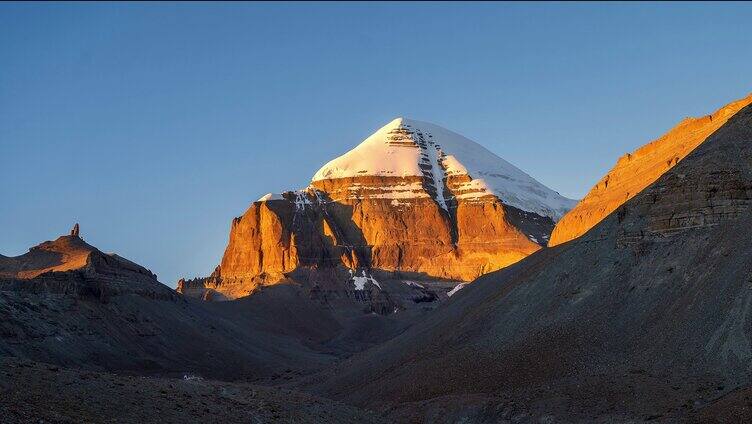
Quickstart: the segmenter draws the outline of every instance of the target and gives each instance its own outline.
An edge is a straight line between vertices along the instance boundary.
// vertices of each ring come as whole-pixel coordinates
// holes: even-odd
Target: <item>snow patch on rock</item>
[[[259,202],[263,202],[273,200],[284,200],[283,196],[281,194],[277,193],[268,193],[258,199],[257,201]]]
[[[295,196],[295,202],[296,210],[299,211],[304,210],[306,205],[311,205],[312,203],[310,202],[306,196],[306,191],[302,190],[299,190],[294,192]]]
[[[357,273],[350,269],[350,273],[352,281],[356,290],[364,290],[366,283],[370,283],[376,286],[381,290],[382,289],[378,281],[371,277],[367,275],[365,270],[362,270],[362,275],[358,277]]]
[[[418,288],[425,289],[425,285],[424,287],[423,285],[413,281],[404,281],[404,283],[410,286],[416,287]]]
[[[456,285],[453,289],[446,293],[450,297],[457,293],[460,290],[466,286],[465,282],[460,284]]]

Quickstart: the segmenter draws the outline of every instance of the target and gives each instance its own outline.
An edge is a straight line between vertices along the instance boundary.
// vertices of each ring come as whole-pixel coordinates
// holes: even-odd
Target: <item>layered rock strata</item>
[[[720,128],[733,116],[744,107],[752,103],[752,94],[743,99],[730,103],[711,114],[698,118],[687,118],[661,137],[620,158],[612,169],[599,181],[581,201],[558,222],[551,236],[550,246],[557,245],[579,237],[627,201],[643,190],[676,165]]]
[[[264,196],[232,222],[229,241],[220,265],[210,278],[179,283],[179,290],[195,296],[233,298],[251,294],[258,286],[288,281],[290,272],[301,269],[339,269],[348,288],[359,287],[358,278],[370,278],[364,286],[379,289],[376,278],[410,280],[469,281],[483,274],[509,265],[545,246],[554,223],[574,202],[545,187],[517,168],[470,140],[432,124],[398,118],[379,130],[353,150],[327,164],[316,173],[308,187],[302,190]]]

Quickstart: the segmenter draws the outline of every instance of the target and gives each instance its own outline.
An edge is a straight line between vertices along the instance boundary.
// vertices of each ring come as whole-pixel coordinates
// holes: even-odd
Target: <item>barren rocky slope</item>
[[[184,294],[213,299],[236,298],[250,294],[260,286],[286,282],[299,282],[312,297],[363,303],[366,310],[384,314],[411,308],[416,300],[446,298],[446,292],[458,284],[513,263],[546,245],[555,221],[574,204],[476,143],[460,135],[429,123],[399,118],[384,126],[355,148],[321,168],[306,189],[278,194],[268,194],[252,204],[244,215],[233,220],[228,244],[220,265],[210,278],[180,282],[177,289]]]
[[[406,324],[397,317],[377,320],[368,315],[337,316],[300,296],[296,289],[284,284],[261,291],[258,296],[220,305],[183,297],[157,281],[156,276],[143,267],[113,254],[106,254],[87,244],[76,234],[40,244],[21,256],[0,258],[0,356],[10,356],[74,367],[98,370],[114,370],[163,375],[186,372],[223,379],[282,381],[329,364],[340,357],[380,342],[403,330]]]
[[[308,384],[309,389],[362,406],[378,408],[401,420],[496,422],[500,420],[546,422],[683,421],[704,418],[724,405],[740,417],[751,418],[743,393],[752,385],[751,369],[752,241],[749,236],[752,221],[752,106],[745,106],[692,153],[578,239],[538,252],[514,265],[478,279],[431,315],[395,339],[346,361]]]
[[[53,365],[4,358],[0,358],[0,420],[3,424],[47,423],[156,423],[224,422],[235,423],[367,423],[386,422],[375,415],[337,402],[287,390],[246,384],[236,384],[206,380],[189,375],[176,379],[121,375],[59,368]]]
[[[719,109],[712,114],[697,118],[687,118],[661,137],[620,158],[615,165],[590,191],[582,200],[557,223],[551,236],[550,247],[560,244],[582,235],[624,203],[639,193],[678,163],[712,134],[726,123],[728,119],[752,102],[752,94],[745,98],[733,102]]]

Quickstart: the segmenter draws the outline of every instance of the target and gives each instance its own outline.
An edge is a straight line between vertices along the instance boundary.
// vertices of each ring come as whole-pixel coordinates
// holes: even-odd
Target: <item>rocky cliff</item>
[[[719,109],[712,114],[697,118],[687,118],[661,137],[620,158],[612,169],[597,183],[581,201],[558,222],[551,236],[550,246],[557,245],[579,237],[619,207],[644,189],[676,165],[726,123],[728,119],[752,102],[752,95],[731,103]]]
[[[354,149],[327,164],[318,171],[306,189],[278,194],[268,194],[252,204],[242,216],[233,220],[228,245],[219,267],[210,278],[179,283],[179,291],[200,296],[235,298],[249,294],[259,286],[289,281],[292,272],[302,270],[325,270],[323,276],[340,280],[337,284],[353,291],[385,288],[379,282],[385,279],[410,280],[469,281],[483,274],[512,264],[546,245],[555,221],[574,204],[476,143],[455,133],[428,123],[399,118],[384,126]],[[317,285],[329,285],[324,279],[313,277]]]

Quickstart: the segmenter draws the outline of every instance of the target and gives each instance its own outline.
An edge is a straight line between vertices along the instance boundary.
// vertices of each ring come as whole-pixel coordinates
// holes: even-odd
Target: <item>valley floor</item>
[[[727,391],[712,385],[710,381],[687,381],[683,387],[665,385],[648,375],[627,376],[629,383],[582,381],[582,390],[576,395],[567,388],[556,387],[508,396],[463,395],[442,397],[415,404],[405,404],[384,408],[378,413],[364,410],[335,401],[284,388],[207,380],[189,375],[179,378],[149,377],[70,369],[48,364],[6,357],[0,359],[0,422],[5,424],[26,423],[178,423],[201,422],[254,423],[372,423],[397,422],[490,422],[513,423],[593,422],[604,423],[616,422],[633,423],[645,422],[742,423],[752,414],[752,388]],[[697,393],[689,394],[687,388],[698,386]],[[695,399],[680,405],[680,398]]]
[[[0,358],[0,422],[4,424],[27,423],[169,423],[215,422],[236,423],[376,423],[385,421],[376,415],[341,403],[285,389],[205,380],[189,376],[181,379],[132,376],[61,368],[53,365],[10,358]]]
[[[730,390],[717,384],[717,380],[705,377],[681,379],[672,379],[673,383],[669,383],[667,378],[646,374],[634,374],[621,376],[600,375],[578,380],[563,381],[496,394],[473,394],[443,396],[422,401],[386,406],[378,411],[395,422],[408,423],[574,423],[582,424],[644,423],[749,423],[752,418],[752,387]]]

